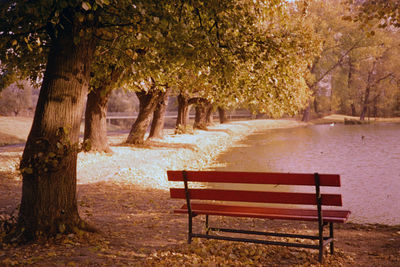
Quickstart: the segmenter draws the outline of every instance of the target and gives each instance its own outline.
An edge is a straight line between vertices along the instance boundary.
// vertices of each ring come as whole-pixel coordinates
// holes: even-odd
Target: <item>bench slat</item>
[[[233,190],[203,189],[189,189],[190,199],[205,200],[231,201],[246,202],[273,203],[287,204],[316,205],[316,200],[315,193],[306,193],[284,192],[247,191]],[[342,199],[340,194],[322,194],[322,205],[331,206],[342,206]],[[170,188],[170,194],[171,198],[185,199],[186,197],[184,188]]]
[[[201,215],[217,215],[237,217],[267,218],[270,219],[284,219],[308,221],[318,221],[318,214],[316,210],[306,209],[271,208],[263,207],[253,207],[243,206],[223,205],[196,203],[192,203],[191,206],[193,213]],[[331,222],[342,223],[346,222],[351,212],[347,210],[323,210],[323,220],[326,222]],[[186,204],[179,209],[174,210],[175,213],[188,213]]]
[[[290,185],[303,185],[308,186],[315,185],[314,178],[314,174],[288,173],[272,173],[250,172],[208,171],[204,172],[198,171],[186,171],[187,175],[188,181],[195,182],[237,183],[256,184],[267,184]],[[331,186],[340,187],[340,175],[336,174],[319,174],[320,178],[320,186]],[[182,171],[167,171],[168,179],[170,181],[183,181],[183,176]]]

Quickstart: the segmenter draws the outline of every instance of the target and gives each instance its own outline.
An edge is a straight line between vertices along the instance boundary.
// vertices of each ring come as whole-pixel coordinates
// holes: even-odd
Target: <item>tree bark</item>
[[[229,121],[226,115],[226,110],[224,108],[220,107],[218,107],[219,120],[221,124],[227,123]]]
[[[351,112],[352,116],[356,116],[356,111],[355,104],[353,103],[351,103]]]
[[[214,107],[213,106],[211,103],[209,103],[206,109],[206,125],[212,125],[214,123],[213,116]]]
[[[160,91],[156,90],[153,86],[148,92],[144,91],[135,92],[139,100],[139,111],[137,119],[133,125],[126,141],[126,143],[133,144],[144,144],[144,137],[146,133],[152,117],[152,115],[156,107],[159,96]]]
[[[303,116],[301,121],[304,122],[308,122],[310,119],[311,104],[311,100],[309,100],[309,103],[305,110],[303,112]]]
[[[315,95],[313,102],[314,110],[315,114],[317,114],[318,116],[319,111],[317,98]]]
[[[207,130],[207,107],[207,103],[205,102],[200,102],[202,103],[198,103],[195,108],[195,120],[193,126],[194,129]]]
[[[368,108],[369,99],[370,91],[370,87],[371,86],[367,85],[365,92],[362,108],[362,110],[360,116],[360,120],[363,121],[365,120],[365,116]]]
[[[378,96],[376,97],[374,97],[373,102],[373,117],[376,118],[378,117],[378,104],[377,106],[378,100]]]
[[[176,129],[178,129],[182,127],[184,128],[186,127],[189,113],[189,99],[185,94],[181,92],[177,97],[178,105],[178,114],[176,124]]]
[[[111,152],[108,144],[107,133],[107,125],[106,118],[107,106],[108,100],[111,94],[111,90],[107,91],[106,87],[100,87],[102,88],[97,88],[91,91],[88,96],[85,113],[84,145],[83,150],[89,152],[87,151],[107,152],[105,153]]]
[[[349,58],[348,65],[349,66],[349,70],[347,79],[347,87],[350,93],[352,91],[353,79],[354,79],[353,74],[355,71],[355,67],[351,60],[351,58]],[[352,116],[356,116],[356,108],[354,103],[351,103],[351,110]]]
[[[111,149],[109,148],[107,136],[107,124],[106,117],[108,102],[110,96],[112,91],[112,86],[117,82],[121,75],[123,71],[122,69],[114,69],[109,77],[104,81],[100,87],[95,88],[89,92],[87,101],[86,105],[85,116],[84,145],[83,149],[87,152],[89,151],[106,152],[106,153],[111,152]]]
[[[18,226],[22,233],[23,241],[35,239],[42,235],[47,237],[62,233],[71,233],[76,229],[85,227],[78,214],[76,192],[76,176],[77,158],[80,126],[89,84],[89,71],[96,45],[92,39],[83,39],[75,46],[73,39],[80,29],[73,28],[72,24],[64,23],[64,30],[59,32],[57,36],[52,42],[31,130],[29,134],[23,154],[20,166],[23,178],[21,203],[19,213]],[[73,14],[64,14],[63,18],[67,17],[74,21]]]
[[[369,69],[367,80],[367,84],[365,89],[364,98],[362,102],[362,107],[360,116],[360,120],[363,121],[365,120],[365,116],[368,108],[370,92],[372,84],[373,76],[376,66],[378,59],[375,59],[370,70]]]
[[[149,138],[161,138],[163,137],[163,133],[162,133],[164,128],[165,116],[166,111],[169,97],[170,88],[168,86],[164,92],[160,92],[158,102],[153,114],[153,118],[150,130]]]

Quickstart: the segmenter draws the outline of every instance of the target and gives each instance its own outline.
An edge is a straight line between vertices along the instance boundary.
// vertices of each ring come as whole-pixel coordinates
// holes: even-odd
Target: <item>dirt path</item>
[[[318,265],[316,252],[309,250],[218,241],[196,241],[190,245],[186,244],[187,221],[186,216],[173,214],[171,210],[178,205],[177,201],[169,199],[165,177],[165,169],[191,168],[200,169],[210,167],[218,151],[223,151],[234,142],[238,142],[251,130],[244,125],[234,126],[230,125],[223,128],[215,128],[213,132],[199,132],[192,136],[168,136],[163,140],[146,147],[125,147],[118,145],[125,136],[115,137],[112,141],[114,154],[84,154],[79,156],[78,184],[78,202],[81,216],[99,229],[102,234],[88,234],[83,232],[21,247],[3,245],[0,249],[0,266],[18,266],[22,265],[45,266],[248,266],[304,266]],[[347,224],[336,229],[336,255],[325,255],[325,265],[330,266],[400,266],[400,226],[364,225]],[[20,202],[21,182],[15,167],[21,152],[0,153],[0,220],[6,220]],[[278,230],[292,232],[298,231],[303,233],[315,231],[315,227],[307,223],[291,223],[283,221],[269,221],[246,219],[229,219],[216,217],[212,219],[212,223],[244,228]],[[196,229],[200,231],[203,224],[196,224]],[[200,223],[205,218],[199,218]],[[265,129],[259,126],[259,130]]]

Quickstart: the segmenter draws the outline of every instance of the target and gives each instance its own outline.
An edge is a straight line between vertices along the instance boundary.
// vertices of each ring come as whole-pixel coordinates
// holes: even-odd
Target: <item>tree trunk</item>
[[[88,95],[85,114],[84,146],[84,150],[86,151],[111,152],[108,144],[107,135],[107,127],[106,116],[108,99],[111,94],[111,90],[107,91],[106,87],[100,87],[102,88],[97,88],[91,91]]]
[[[113,70],[110,76],[103,82],[101,86],[90,91],[88,95],[88,99],[86,104],[85,117],[84,144],[84,151],[112,152],[109,147],[107,137],[107,123],[106,119],[107,107],[108,101],[112,91],[111,88],[118,80],[122,74],[123,70],[118,68]]]
[[[373,101],[373,117],[376,118],[378,117],[378,104],[377,106],[378,101],[378,97],[375,97]]]
[[[195,108],[195,120],[193,126],[194,129],[207,130],[207,103],[202,102],[202,103],[197,104]]]
[[[319,111],[317,98],[315,95],[313,102],[314,110],[315,114],[317,114],[318,116]]]
[[[182,127],[185,128],[187,124],[187,121],[189,113],[189,99],[185,94],[181,93],[180,93],[177,98],[178,104],[178,114],[176,124],[176,129],[178,129]]]
[[[308,122],[310,119],[311,104],[311,100],[309,100],[309,103],[305,110],[303,112],[303,116],[301,121],[304,122]]]
[[[226,115],[226,110],[224,108],[220,107],[218,107],[219,120],[221,124],[226,123],[229,121]]]
[[[355,105],[353,102],[351,105],[351,112],[352,116],[356,116],[356,110]]]
[[[360,120],[363,121],[365,120],[366,113],[368,108],[369,97],[370,93],[370,88],[371,87],[367,86],[365,92],[363,104],[362,109],[360,116]]]
[[[213,117],[213,113],[214,109],[213,105],[209,103],[206,109],[206,125],[212,125],[214,122]]]
[[[372,77],[374,73],[377,62],[377,60],[376,59],[373,63],[371,68],[368,73],[367,83],[364,95],[364,98],[362,102],[362,108],[360,116],[360,120],[363,121],[365,120],[366,113],[368,109],[368,106],[370,93],[372,82]]]
[[[144,144],[144,137],[146,133],[152,117],[152,115],[156,107],[159,96],[160,91],[153,88],[147,92],[143,91],[135,92],[139,100],[139,111],[137,119],[133,125],[126,141],[126,143],[133,144]]]
[[[163,137],[163,133],[162,133],[164,128],[165,116],[166,111],[169,97],[170,88],[168,86],[165,91],[160,93],[157,105],[155,109],[153,114],[153,118],[150,130],[149,138],[161,138]]]
[[[74,45],[73,38],[79,29],[73,29],[70,24],[64,23],[64,30],[59,32],[57,37],[52,43],[31,130],[28,137],[20,165],[23,178],[21,203],[19,212],[18,227],[23,233],[22,237],[25,241],[35,239],[42,235],[46,237],[53,236],[59,233],[71,233],[76,229],[85,227],[78,214],[76,192],[76,173],[78,146],[81,121],[89,84],[89,71],[96,45],[92,40],[81,39],[78,45]]]

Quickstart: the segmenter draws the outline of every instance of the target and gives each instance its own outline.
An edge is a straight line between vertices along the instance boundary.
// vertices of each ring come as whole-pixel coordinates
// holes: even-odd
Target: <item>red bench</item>
[[[322,262],[324,247],[330,243],[330,253],[334,254],[334,238],[333,223],[346,223],[351,211],[340,209],[322,209],[323,206],[342,206],[341,194],[327,194],[319,192],[321,187],[340,187],[340,176],[336,174],[317,174],[273,173],[245,172],[193,171],[167,171],[169,181],[183,182],[184,188],[170,188],[171,199],[185,199],[186,203],[179,208],[174,210],[175,213],[183,213],[188,214],[188,243],[191,243],[192,238],[203,238],[257,243],[275,245],[310,248],[319,250],[319,261]],[[209,227],[209,215],[258,218],[286,220],[315,221],[318,227],[318,235],[305,235],[221,228]],[[252,184],[257,186],[272,185],[288,185],[291,192],[236,190],[226,189],[214,189],[211,183]],[[209,234],[212,231],[246,234],[302,239],[318,240],[318,244],[294,242],[284,242],[272,240],[245,238],[226,235]],[[206,233],[192,233],[193,219],[198,215],[206,215]],[[259,207],[252,205],[242,205],[251,202],[261,203],[288,204],[291,207]],[[316,189],[311,193],[293,192],[293,188],[298,186],[311,186]],[[329,235],[325,236],[323,232],[325,225],[329,225]],[[224,201],[243,202],[238,205],[222,203]],[[311,207],[303,208],[306,205],[314,205]],[[198,186],[192,187],[195,182]]]

